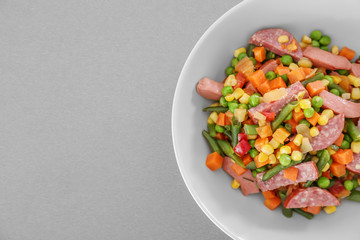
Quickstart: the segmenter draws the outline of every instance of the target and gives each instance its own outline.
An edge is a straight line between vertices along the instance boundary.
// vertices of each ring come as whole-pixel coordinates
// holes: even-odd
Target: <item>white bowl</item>
[[[259,29],[273,27],[286,29],[294,35],[300,41],[303,34],[308,34],[313,30],[318,29],[332,38],[332,45],[349,47],[360,53],[359,41],[360,35],[357,25],[360,21],[360,1],[354,0],[331,1],[319,0],[304,0],[300,1],[278,0],[265,1],[257,0],[246,0],[230,10],[215,22],[204,34],[193,49],[184,66],[178,81],[173,103],[172,124],[173,143],[178,165],[187,186],[193,197],[205,214],[221,229],[232,238],[245,240],[270,239],[320,239],[326,237],[325,239],[359,239],[357,218],[360,214],[360,203],[344,201],[335,214],[328,215],[322,213],[309,220],[296,214],[289,220],[283,216],[280,209],[269,211],[263,204],[264,199],[260,194],[244,197],[240,190],[236,191],[231,188],[231,177],[221,170],[211,172],[205,165],[206,156],[210,153],[210,148],[200,132],[206,128],[207,113],[202,112],[202,109],[212,103],[198,95],[195,88],[197,83],[202,77],[206,76],[219,81],[223,80],[225,76],[224,69],[229,66],[235,49],[246,45],[251,35]]]

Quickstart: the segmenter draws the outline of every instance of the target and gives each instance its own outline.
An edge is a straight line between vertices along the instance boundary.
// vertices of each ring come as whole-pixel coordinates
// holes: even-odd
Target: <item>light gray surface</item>
[[[127,239],[229,239],[202,212],[188,192],[178,170],[172,146],[170,124],[172,100],[178,76],[185,61],[192,48],[203,33],[215,20],[238,2],[234,0],[172,1],[165,0],[151,1],[82,0],[74,1],[32,0],[0,1],[0,64],[1,76],[0,99],[1,104],[0,133],[0,239],[18,240]]]

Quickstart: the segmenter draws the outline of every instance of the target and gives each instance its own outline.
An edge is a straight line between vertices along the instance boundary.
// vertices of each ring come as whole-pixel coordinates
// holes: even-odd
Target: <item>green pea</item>
[[[314,107],[314,110],[318,113],[319,113],[321,109],[317,107]]]
[[[234,103],[232,102],[228,104],[228,105],[230,112],[234,113],[235,109],[236,109],[240,106],[239,105],[238,103]]]
[[[226,100],[224,96],[222,96],[219,101],[220,105],[224,107],[227,107],[228,106],[228,102]]]
[[[245,52],[243,52],[238,55],[238,60],[242,60],[243,58],[247,57],[247,53]]]
[[[284,122],[288,121],[292,118],[293,114],[291,111],[286,117],[284,120]]]
[[[315,47],[319,48],[320,47],[320,43],[316,40],[312,40],[311,46],[312,45],[314,47]]]
[[[347,180],[344,182],[344,186],[347,190],[351,191],[353,189],[354,185],[352,181],[353,180]]]
[[[328,178],[324,177],[320,177],[317,181],[317,185],[321,188],[328,188],[330,184],[330,180]]]
[[[229,94],[233,93],[233,88],[230,86],[224,86],[222,90],[222,91],[223,96],[227,96],[225,95]]]
[[[315,111],[314,108],[310,107],[311,108],[304,109],[304,115],[306,118],[310,118],[314,115]]]
[[[328,46],[320,46],[320,50],[321,49],[325,51],[329,51],[329,50]]]
[[[286,123],[284,127],[285,127],[285,128],[290,134],[292,131],[292,125],[288,123]]]
[[[250,96],[249,101],[249,105],[252,107],[254,107],[260,104],[260,96],[258,94],[254,94]]]
[[[343,149],[349,149],[350,147],[350,143],[348,141],[344,140],[343,140],[341,145],[340,148]]]
[[[251,59],[253,63],[254,67],[256,65],[256,61],[254,57],[250,57],[249,59]]]
[[[312,106],[318,108],[319,108],[323,105],[323,101],[322,97],[318,96],[314,96],[311,101],[312,102]]]
[[[286,166],[290,164],[291,162],[291,157],[289,155],[285,154],[281,154],[279,161],[281,165]]]
[[[215,126],[215,131],[219,133],[223,133],[225,130],[226,129],[222,126],[218,125]]]
[[[352,142],[352,139],[350,135],[348,134],[344,134],[344,140],[348,141],[349,143]]]
[[[329,84],[332,84],[333,82],[333,78],[329,75],[325,75],[324,78],[325,79],[329,81]]]
[[[282,79],[286,82],[288,81],[288,77],[285,73],[284,75],[281,75]]]
[[[349,70],[339,69],[335,71],[337,71],[340,75],[345,75],[345,76],[349,75]]]
[[[322,35],[321,31],[318,30],[314,30],[310,35],[311,39],[316,40],[320,40]]]
[[[258,168],[257,167],[256,172],[258,172],[258,173],[266,171],[267,167],[265,166],[262,167]]]
[[[247,104],[243,103],[242,102],[239,106],[239,108],[242,108],[248,110],[249,108]]]
[[[293,60],[291,56],[289,55],[283,55],[281,58],[281,63],[282,61],[283,65],[289,65],[294,62],[293,61]]]
[[[255,144],[255,141],[257,140],[252,139],[248,141],[251,147],[254,148]]]
[[[233,74],[234,70],[234,68],[232,67],[227,67],[225,71],[226,75],[229,75]]]
[[[274,53],[270,51],[269,50],[266,54],[266,59],[274,59],[275,57],[275,53]]]
[[[254,158],[260,153],[255,149],[253,148],[249,150],[249,155],[253,158]]]
[[[276,78],[276,74],[272,71],[270,71],[266,73],[265,76],[267,79],[272,80]]]
[[[258,171],[254,170],[252,172],[253,177],[256,178],[257,172]]]
[[[231,62],[231,64],[234,68],[235,66],[239,61],[237,58],[233,58]]]
[[[356,189],[359,185],[357,179],[353,179],[352,181],[354,186],[353,185],[353,189]]]
[[[305,119],[303,119],[299,121],[299,124],[304,124],[308,127],[310,127],[310,123]]]
[[[331,38],[329,36],[325,35],[321,37],[319,41],[320,44],[324,46],[326,46],[330,44],[331,40]]]
[[[340,96],[340,94],[339,90],[334,88],[335,89],[331,89],[330,92],[338,96]]]

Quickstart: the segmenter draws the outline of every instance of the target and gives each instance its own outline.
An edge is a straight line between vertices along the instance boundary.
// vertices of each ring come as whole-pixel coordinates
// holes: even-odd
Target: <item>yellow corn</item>
[[[289,42],[289,37],[286,35],[282,35],[278,37],[278,42],[281,43],[285,43]]]
[[[329,81],[325,79],[323,80],[321,80],[321,81],[325,88],[329,83]]]
[[[326,125],[327,124],[329,119],[328,120],[327,116],[321,115],[318,120],[318,124],[321,125]]]
[[[294,110],[296,113],[297,113],[301,111],[301,107],[298,105],[297,105]]]
[[[280,145],[280,143],[273,138],[272,138],[269,143],[273,148],[273,149],[277,149]]]
[[[238,57],[240,53],[245,52],[246,52],[246,50],[243,46],[242,48],[236,49],[234,52],[234,57],[237,58]]]
[[[325,116],[329,119],[333,118],[334,117],[334,113],[333,110],[329,109],[324,109],[326,110],[323,110],[322,114],[320,115]]]
[[[260,152],[258,156],[259,156],[258,159],[259,162],[264,162],[268,160],[268,155],[263,152]]]
[[[256,139],[257,139],[258,135],[254,134],[256,135],[247,135],[247,137],[249,140]]]
[[[266,120],[266,116],[265,116],[259,112],[256,111],[253,116],[255,119],[262,120]]]
[[[330,147],[328,147],[327,150],[328,151],[330,155],[332,155],[336,153],[336,151],[335,151]]]
[[[227,94],[225,97],[226,101],[228,101],[229,102],[234,100],[235,98],[233,94]]]
[[[295,161],[300,161],[302,159],[303,155],[300,151],[293,151],[291,155],[291,159]]]
[[[301,49],[304,49],[309,45],[303,42],[300,42],[299,45]]]
[[[322,172],[327,172],[325,171],[329,170],[330,165],[328,164],[330,163],[326,163],[326,164],[322,170]]]
[[[212,104],[211,103],[210,107],[220,106],[220,103],[218,102],[216,102]]]
[[[331,76],[334,82],[334,83],[339,84],[342,80],[340,77],[336,76]]]
[[[273,153],[274,151],[274,149],[270,144],[266,144],[261,147],[261,152],[266,153],[264,154],[269,155]]]
[[[281,156],[281,155],[280,151],[277,151],[276,156],[277,159],[279,160]]]
[[[299,68],[299,67],[296,63],[292,63],[289,65],[289,69],[292,71]]]
[[[319,129],[317,127],[313,127],[310,129],[310,133],[311,137],[315,137],[315,136],[319,135]]]
[[[338,45],[337,47],[336,45],[332,47],[331,50],[332,54],[337,55],[339,54],[339,50]]]
[[[232,75],[229,75],[226,79],[224,83],[224,86],[235,86],[237,83],[237,81],[234,75],[230,74]]]
[[[351,150],[355,153],[360,153],[360,142],[354,142],[354,140],[351,144]]]
[[[311,107],[311,101],[308,99],[302,99],[299,103],[300,108],[302,109],[306,109]]]
[[[216,123],[218,118],[218,116],[217,112],[213,111],[215,112],[213,112],[209,115],[208,122],[209,124]]]
[[[313,64],[312,63],[308,58],[304,57],[302,57],[298,62],[298,66],[301,67],[307,68],[311,68]]]
[[[249,100],[250,96],[248,94],[244,93],[243,95],[239,100],[240,103],[243,103],[248,104],[249,102]]]
[[[315,162],[316,164],[318,162],[319,158],[315,156],[314,155],[311,159],[311,161]]]
[[[343,93],[341,96],[343,99],[348,100],[351,98],[351,94],[349,93]]]
[[[278,161],[277,160],[274,154],[270,154],[272,155],[269,155],[269,162],[270,164],[274,164]]]
[[[302,100],[306,92],[307,91],[303,91],[299,92],[296,96],[296,98],[298,101]]]
[[[291,154],[291,152],[292,150],[290,146],[282,146],[280,149],[280,153],[283,154]]]
[[[231,187],[234,189],[238,189],[240,187],[240,183],[235,179],[234,178],[231,184]]]
[[[309,154],[314,155],[318,154],[317,153],[317,151],[310,151]]]
[[[246,120],[248,115],[248,113],[246,109],[241,108],[237,108],[236,110],[235,108],[234,115],[236,120],[240,122],[242,122]]]
[[[234,96],[237,101],[240,97],[242,97],[244,93],[243,89],[239,88],[237,88],[233,93]]]
[[[336,206],[328,206],[323,208],[326,213],[329,214],[336,212]]]
[[[259,126],[261,127],[266,125],[266,120],[259,120],[258,123]]]
[[[351,94],[351,98],[356,100],[360,99],[360,88],[353,88]]]
[[[311,44],[312,40],[311,38],[306,35],[303,35],[302,40],[301,41],[307,44]]]
[[[297,134],[293,141],[293,142],[296,146],[300,146],[302,144],[303,136],[304,135],[298,134]]]

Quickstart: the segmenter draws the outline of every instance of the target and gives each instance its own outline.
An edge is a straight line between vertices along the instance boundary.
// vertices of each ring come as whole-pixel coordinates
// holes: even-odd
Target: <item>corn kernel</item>
[[[328,171],[330,167],[329,163],[326,163],[326,164],[322,170],[322,172],[324,172]]]
[[[207,123],[208,124],[215,124],[215,122],[209,117],[208,116]]]
[[[356,100],[360,99],[360,88],[353,88],[351,94],[351,98],[355,100]]]
[[[246,109],[240,108],[238,108],[234,110],[234,114],[235,118],[238,122],[242,122],[246,120],[248,115],[248,113]]]
[[[303,136],[304,135],[298,134],[297,134],[293,141],[293,142],[296,146],[300,146],[302,144]]]
[[[312,63],[308,58],[304,57],[302,57],[298,62],[298,66],[300,67],[307,68],[311,68],[313,64]]]
[[[302,100],[306,93],[306,91],[302,91],[300,92],[296,95],[296,99],[299,101]]]
[[[327,150],[328,151],[330,155],[332,155],[336,153],[336,151],[330,147],[328,147]]]
[[[326,125],[327,124],[329,119],[328,120],[327,116],[321,115],[318,120],[318,124],[321,125]]]
[[[212,104],[211,103],[210,107],[220,106],[220,103],[218,102],[216,102]]]
[[[306,35],[303,35],[302,40],[301,41],[307,44],[311,44],[312,43],[312,39]]]
[[[276,155],[276,159],[278,159],[279,160],[281,156],[281,155],[280,151],[277,151]]]
[[[322,114],[320,115],[325,116],[329,119],[333,118],[334,117],[334,113],[333,110],[329,109],[324,109],[326,110],[323,110]]]
[[[280,153],[283,154],[291,154],[291,152],[292,150],[290,146],[282,146],[280,149]]]
[[[273,138],[272,138],[269,143],[274,149],[277,149],[280,145],[280,143]]]
[[[321,80],[321,81],[325,88],[329,83],[329,81],[325,79],[323,80]]]
[[[340,77],[336,76],[331,76],[335,84],[339,84],[342,80]]]
[[[274,164],[278,161],[277,160],[274,154],[270,154],[272,155],[269,155],[269,162],[270,164]]]
[[[261,151],[267,155],[269,155],[273,153],[274,152],[274,148],[269,144],[266,144],[261,147]]]
[[[309,154],[314,155],[318,154],[317,153],[317,151],[310,151]]]
[[[311,137],[315,137],[315,136],[319,135],[319,129],[316,127],[312,127],[310,130],[310,135]]]
[[[265,116],[259,112],[257,111],[256,111],[253,116],[255,119],[262,120],[266,120],[266,116]]]
[[[258,135],[254,134],[256,135],[247,135],[248,140],[257,139]]]
[[[278,42],[281,43],[285,43],[289,42],[289,37],[286,35],[282,35],[278,37]]]
[[[352,75],[348,75],[348,79],[349,79],[351,84],[355,87],[359,87],[360,85],[360,78],[356,77]]]
[[[306,49],[304,48],[308,47],[308,44],[304,43],[305,42],[300,42],[299,45],[301,49]]]
[[[331,50],[332,54],[337,55],[339,54],[339,50],[338,45],[337,47],[336,45],[332,47]]]
[[[226,101],[228,101],[229,102],[234,100],[235,98],[233,94],[227,94],[225,97]]]
[[[240,187],[240,183],[235,179],[234,178],[231,184],[231,187],[234,189],[238,189]]]
[[[218,118],[218,116],[217,112],[213,111],[215,112],[212,112],[209,116],[209,118],[214,122],[212,123],[216,123]]]
[[[298,105],[297,105],[294,110],[296,113],[297,113],[301,111],[301,107]]]
[[[259,156],[258,159],[258,160],[260,163],[264,162],[268,160],[268,155],[263,152],[260,152],[258,156]]]
[[[230,75],[226,78],[226,79],[224,83],[224,86],[235,86],[237,83],[237,81],[234,75],[232,74]]]
[[[295,161],[300,161],[302,159],[303,155],[300,151],[293,151],[291,155],[291,159]]]
[[[351,144],[351,150],[355,153],[360,153],[360,142],[354,142],[354,140]]]
[[[239,100],[240,103],[248,104],[249,102],[249,100],[250,96],[248,94],[244,93],[243,95]]]
[[[289,69],[292,71],[299,68],[299,67],[296,63],[292,63],[289,65]]]
[[[240,97],[242,97],[244,93],[244,90],[240,88],[237,88],[233,93],[234,96],[237,101]]]
[[[299,103],[300,108],[302,109],[306,109],[311,107],[311,101],[308,99],[302,99]]]
[[[266,125],[266,120],[259,120],[258,123],[259,126],[261,127]]]
[[[312,161],[315,163],[317,163],[319,159],[318,157],[314,156],[311,158],[311,162]]]
[[[323,208],[326,213],[329,214],[336,212],[336,206],[327,206]]]
[[[236,49],[234,52],[234,57],[237,58],[238,57],[240,53],[245,52],[246,52],[246,48],[242,47],[243,48]]]
[[[341,96],[343,99],[348,100],[351,98],[351,94],[349,93],[343,93]]]

